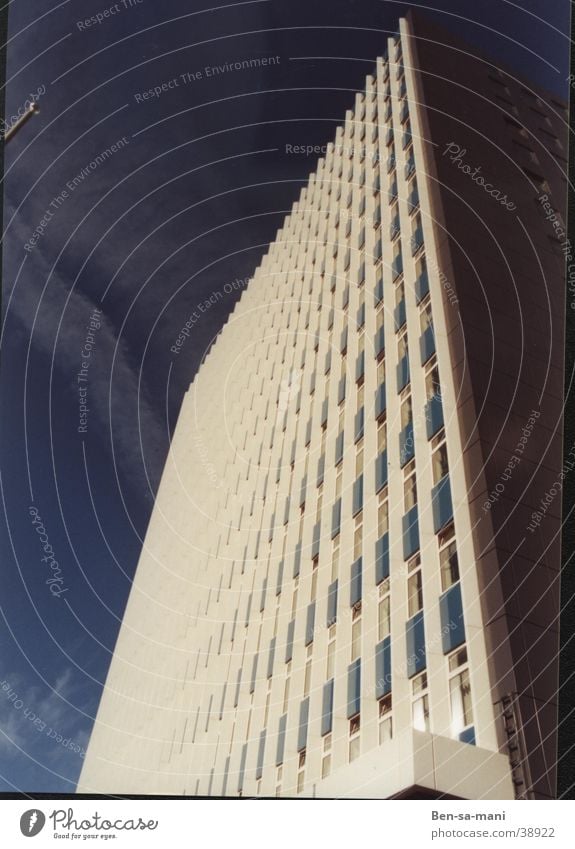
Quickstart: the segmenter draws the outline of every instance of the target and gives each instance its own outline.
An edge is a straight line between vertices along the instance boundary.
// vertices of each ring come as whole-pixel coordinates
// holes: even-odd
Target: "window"
[[[424,672],[413,679],[412,684],[413,701],[412,710],[413,726],[415,730],[425,731],[429,730],[429,703],[427,691],[428,685],[427,674]]]
[[[388,531],[389,525],[389,516],[388,501],[386,497],[386,492],[380,494],[380,498],[378,506],[378,514],[377,518],[378,522],[378,536],[381,537]]]
[[[334,677],[335,660],[335,641],[331,641],[328,645],[327,659],[326,668],[326,676],[329,680]]]
[[[459,580],[459,574],[457,548],[455,540],[452,541],[439,551],[442,592],[444,592]]]
[[[431,302],[428,298],[427,302],[422,305],[420,312],[420,329],[423,334],[429,327],[433,327],[433,322],[432,313]]]
[[[390,635],[390,596],[388,595],[379,602],[378,611],[378,640],[380,641]]]
[[[382,453],[386,450],[387,446],[387,434],[386,421],[384,420],[378,424],[377,433],[377,443],[378,453]]]
[[[426,396],[428,399],[441,396],[441,390],[439,378],[439,370],[436,362],[434,362],[428,369],[425,376]]]
[[[351,651],[351,660],[353,661],[360,657],[361,651],[361,618],[352,623]]]
[[[417,504],[417,491],[416,478],[415,461],[413,460],[405,467],[404,478],[404,512],[408,512],[413,507]]]
[[[412,422],[412,399],[410,394],[406,394],[402,399],[401,404],[400,414],[401,418],[401,428],[403,429]]]
[[[433,480],[434,484],[438,484],[441,479],[447,475],[449,471],[447,455],[447,447],[444,441],[434,452],[432,456],[432,462]]]
[[[472,725],[473,721],[471,695],[471,689],[468,669],[465,669],[451,678],[449,683],[452,721],[452,734],[457,735],[465,728]]]
[[[423,607],[422,578],[421,568],[419,569],[408,577],[408,614],[410,618],[420,611]]]

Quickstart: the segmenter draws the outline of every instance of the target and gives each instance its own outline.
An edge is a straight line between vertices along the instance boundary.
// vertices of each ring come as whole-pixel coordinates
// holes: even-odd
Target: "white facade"
[[[81,792],[216,795],[390,797],[413,786],[469,798],[513,798],[511,775],[490,683],[454,389],[447,344],[445,310],[458,308],[441,276],[430,209],[424,133],[418,116],[416,84],[405,38],[402,52],[390,38],[387,60],[381,59],[345,121],[227,322],[185,397],[77,791]],[[413,460],[400,455],[400,434],[411,421]],[[443,517],[434,516],[432,493],[450,487]],[[397,380],[406,341],[409,380],[400,392]],[[406,514],[417,517],[418,541],[405,536]],[[337,580],[336,622],[327,626],[334,595]],[[341,498],[339,534],[332,515]],[[423,621],[425,660],[421,654],[420,617]],[[458,615],[457,594],[462,598],[463,627]],[[429,295],[423,295],[426,261]],[[442,407],[444,428],[434,417]]]

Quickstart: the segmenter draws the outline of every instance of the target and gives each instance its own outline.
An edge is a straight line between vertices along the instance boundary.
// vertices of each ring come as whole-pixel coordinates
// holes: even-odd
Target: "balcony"
[[[458,582],[448,589],[439,599],[440,615],[442,630],[442,650],[444,654],[447,654],[465,642],[465,632],[460,583]]]
[[[411,247],[412,255],[415,255],[423,245],[424,241],[423,236],[423,231],[421,227],[417,227],[413,233],[411,239]]]
[[[434,530],[436,534],[449,523],[453,518],[453,511],[451,493],[450,488],[449,475],[445,475],[432,490],[431,496],[432,498],[432,508],[434,524]]]
[[[433,395],[429,400],[425,406],[426,430],[428,440],[432,438],[440,429],[444,425],[444,421],[441,396],[437,395]]]
[[[355,516],[363,509],[363,475],[360,475],[354,483],[352,490],[352,515]]]
[[[387,531],[382,537],[378,539],[375,545],[375,580],[377,586],[384,580],[389,577],[390,571],[389,548],[389,535]]]
[[[359,411],[356,413],[354,421],[354,442],[356,443],[363,437],[364,433],[364,407],[361,407]]]
[[[402,468],[414,457],[414,441],[413,422],[409,422],[402,430],[399,435],[400,468]]]
[[[376,494],[387,485],[388,479],[388,470],[387,451],[383,451],[376,459],[375,470],[375,482]]]
[[[394,323],[396,332],[405,324],[406,320],[406,309],[405,300],[403,297],[396,306],[394,310]]]
[[[314,525],[313,530],[312,544],[311,551],[311,555],[312,561],[319,556],[320,541],[321,527],[321,523],[319,522]]]
[[[359,382],[363,379],[365,371],[365,352],[361,351],[358,355],[356,360],[355,377],[356,382]]]
[[[409,365],[409,361],[407,355],[404,355],[397,365],[396,369],[397,385],[397,389],[398,393],[402,391],[410,380]]]
[[[418,304],[428,294],[429,290],[429,282],[427,270],[423,270],[415,281],[415,288],[416,300]]]
[[[384,381],[376,390],[375,399],[375,416],[378,420],[386,411],[386,386]]]
[[[434,329],[432,325],[429,325],[421,336],[419,342],[420,346],[421,364],[423,366],[436,351],[435,344]]]
[[[407,664],[407,672],[408,678],[411,678],[426,668],[426,661],[425,638],[423,612],[422,610],[406,622],[406,642]]]
[[[376,332],[374,338],[374,349],[376,358],[379,358],[385,349],[385,343],[384,326],[382,325]]]

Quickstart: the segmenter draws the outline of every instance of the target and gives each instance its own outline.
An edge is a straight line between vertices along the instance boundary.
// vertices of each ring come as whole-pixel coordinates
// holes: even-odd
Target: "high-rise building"
[[[237,796],[544,798],[555,794],[560,498],[549,495],[561,473],[564,254],[570,253],[560,218],[565,204],[565,105],[498,67],[422,18],[407,15],[299,198],[203,363],[184,400],[78,787],[80,792]]]

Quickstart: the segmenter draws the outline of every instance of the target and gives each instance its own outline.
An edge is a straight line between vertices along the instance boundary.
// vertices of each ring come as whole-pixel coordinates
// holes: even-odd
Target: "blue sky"
[[[314,2],[270,0],[200,6],[198,0],[144,0],[130,8],[100,0],[15,2],[11,3],[6,114],[15,114],[31,93],[40,91],[40,112],[6,148],[3,325],[0,385],[1,560],[0,663],[0,791],[72,792],[77,779],[183,393],[237,296],[227,296],[205,314],[177,358],[170,351],[181,325],[197,304],[227,283],[249,276],[316,163],[312,158],[285,155],[285,144],[319,144],[330,140],[406,3],[344,0]],[[437,1],[442,23],[541,86],[564,94],[569,41],[565,35],[570,4],[495,0],[479,3]],[[205,68],[253,57],[280,57],[275,64],[234,73],[206,74]],[[118,10],[89,25],[86,20],[117,5]],[[79,433],[81,399],[87,407],[85,431]],[[40,535],[29,508],[43,521]]]

